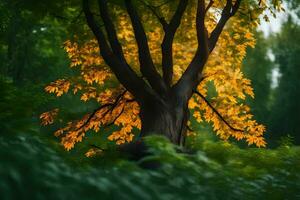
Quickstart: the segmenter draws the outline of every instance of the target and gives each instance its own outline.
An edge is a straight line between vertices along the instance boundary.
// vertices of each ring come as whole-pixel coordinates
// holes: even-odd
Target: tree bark
[[[151,98],[145,103],[140,105],[140,115],[142,127],[139,137],[134,141],[130,143],[125,144],[118,147],[118,151],[122,152],[129,156],[129,159],[135,160],[139,160],[146,156],[151,155],[151,152],[148,151],[148,147],[145,143],[143,139],[146,136],[157,135],[161,135],[166,137],[174,144],[179,146],[184,147],[185,143],[187,128],[187,124],[189,116],[189,111],[186,103],[184,103],[174,96],[170,95],[168,99],[163,99],[157,96]],[[150,161],[141,163],[141,167],[152,169],[160,168],[160,163],[156,161]]]
[[[180,145],[184,145],[185,138],[186,134],[188,117],[188,113],[187,102],[183,102],[178,98],[172,94],[165,98],[161,98],[156,96],[151,99],[149,99],[144,103],[140,105],[141,109],[140,111],[140,115],[142,126],[141,130],[140,137],[141,138],[145,136],[157,134],[166,136],[172,143]]]

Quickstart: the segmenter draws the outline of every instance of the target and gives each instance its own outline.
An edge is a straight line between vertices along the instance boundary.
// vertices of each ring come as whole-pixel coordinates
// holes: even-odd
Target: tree
[[[300,111],[299,103],[300,101],[300,94],[299,90],[300,86],[299,81],[300,72],[299,67],[299,54],[300,50],[299,39],[300,29],[296,21],[295,23],[290,16],[287,21],[283,24],[281,32],[275,36],[275,41],[273,49],[272,49],[275,56],[275,63],[278,65],[281,76],[279,79],[279,83],[278,87],[275,92],[274,97],[274,103],[272,107],[271,130],[274,139],[279,139],[279,138],[288,134],[293,137],[296,143],[299,144],[300,142],[299,131],[299,123],[300,123],[298,114]]]
[[[266,1],[212,1],[206,2],[202,0],[195,1],[181,0],[177,2],[165,1],[141,1],[126,0],[119,2],[98,1],[98,6],[87,0],[83,0],[82,7],[88,26],[97,40],[91,40],[82,45],[68,40],[65,44],[65,48],[71,60],[71,67],[80,66],[81,75],[75,79],[61,79],[52,83],[45,90],[60,96],[72,89],[74,93],[81,92],[81,99],[85,101],[93,99],[102,105],[80,120],[68,123],[66,127],[55,132],[55,136],[62,136],[62,143],[69,150],[84,137],[86,132],[91,129],[97,130],[113,124],[120,126],[120,130],[111,134],[108,139],[115,140],[119,144],[131,141],[133,137],[132,131],[133,127],[141,129],[137,142],[146,135],[158,134],[165,135],[173,144],[184,145],[187,134],[190,114],[199,122],[204,120],[212,124],[217,134],[223,139],[234,138],[238,140],[244,139],[250,144],[265,146],[265,142],[263,138],[264,126],[257,123],[249,112],[249,107],[240,102],[248,95],[254,96],[249,80],[243,77],[240,67],[248,46],[254,46],[254,37],[252,32],[264,10],[274,12],[281,9],[279,1],[273,1],[272,6],[268,6]],[[41,115],[44,124],[52,123],[59,110],[54,110]],[[213,83],[217,95],[208,100],[207,96],[207,86],[209,82]],[[97,55],[100,49],[101,56]],[[102,25],[97,24],[101,21]]]

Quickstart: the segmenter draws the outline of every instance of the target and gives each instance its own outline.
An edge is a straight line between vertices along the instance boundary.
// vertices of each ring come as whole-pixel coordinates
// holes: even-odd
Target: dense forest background
[[[217,139],[209,128],[200,127],[195,130],[199,135],[193,145],[199,152],[194,158],[177,154],[175,148],[163,140],[158,140],[163,144],[152,142],[158,138],[149,139],[150,146],[154,146],[152,150],[157,153],[157,159],[163,160],[165,166],[162,171],[149,171],[140,168],[135,164],[110,152],[100,158],[85,158],[81,151],[90,145],[108,145],[101,141],[94,141],[92,134],[74,150],[67,152],[59,145],[59,140],[53,136],[54,127],[40,127],[39,115],[55,105],[63,108],[63,118],[72,120],[93,108],[93,103],[83,104],[73,96],[68,95],[58,100],[44,92],[44,88],[48,83],[61,77],[67,77],[75,73],[68,68],[69,60],[62,46],[65,41],[74,37],[74,29],[78,35],[82,34],[78,28],[82,22],[80,18],[82,14],[74,8],[67,9],[58,13],[56,9],[60,2],[45,6],[33,1],[31,5],[22,1],[0,0],[0,125],[1,129],[0,140],[0,199],[12,199],[18,196],[36,199],[60,197],[57,199],[85,198],[93,193],[97,197],[130,199],[134,198],[157,199],[187,198],[194,199],[203,194],[208,199],[218,199],[224,195],[230,199],[263,197],[277,199],[293,199],[300,198],[299,172],[300,160],[299,154],[300,136],[300,65],[300,46],[299,5],[298,1],[286,2],[287,10],[283,17],[280,31],[266,36],[258,29],[256,34],[257,44],[254,49],[249,49],[243,64],[243,72],[251,79],[255,94],[255,99],[247,100],[251,107],[256,120],[267,127],[266,137],[268,144],[266,149],[248,148],[238,144],[228,144]],[[171,191],[175,188],[176,192]]]

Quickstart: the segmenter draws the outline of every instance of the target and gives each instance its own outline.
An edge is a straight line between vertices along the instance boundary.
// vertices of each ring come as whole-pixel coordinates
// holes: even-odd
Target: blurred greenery
[[[300,83],[299,79],[300,75],[300,69],[299,67],[300,59],[299,55],[300,51],[300,27],[295,20],[294,21],[290,15],[284,24],[283,24],[281,32],[275,35],[274,43],[272,45],[272,50],[274,54],[275,58],[275,63],[278,68],[281,75],[278,87],[274,93],[273,101],[274,101],[271,113],[270,125],[271,131],[274,135],[274,139],[278,139],[285,134],[289,134],[293,137],[295,142],[298,144],[300,143],[300,129],[299,125],[300,121],[299,112],[300,114],[300,108],[299,104],[300,100]]]
[[[299,78],[300,74],[299,61],[300,46],[299,39],[300,31],[299,20],[300,6],[299,1],[295,0],[285,2],[289,10],[283,18],[280,32],[274,33],[267,38],[264,37],[262,33],[257,32],[257,44],[255,49],[249,49],[244,63],[244,69],[245,75],[251,79],[255,94],[255,100],[248,100],[254,113],[254,117],[260,122],[266,125],[267,129],[266,137],[270,147],[278,146],[279,142],[288,136],[294,144],[300,144],[300,127],[299,129],[300,118],[298,114],[300,111],[300,83]]]
[[[191,144],[195,153],[191,154],[177,153],[176,148],[163,138],[157,137],[146,138],[146,142],[152,154],[144,158],[137,163],[123,159],[112,159],[111,154],[105,152],[93,158],[86,158],[82,157],[81,162],[73,162],[69,160],[60,152],[37,137],[24,134],[20,134],[9,137],[0,137],[0,156],[1,160],[0,171],[0,189],[1,199],[104,199],[296,199],[300,198],[300,148],[285,145],[273,150],[252,148],[246,149],[241,149],[232,144],[221,142],[214,142],[197,137]],[[160,162],[160,167],[154,170],[138,167],[144,162],[155,162]],[[107,155],[112,163],[108,166],[104,161]]]

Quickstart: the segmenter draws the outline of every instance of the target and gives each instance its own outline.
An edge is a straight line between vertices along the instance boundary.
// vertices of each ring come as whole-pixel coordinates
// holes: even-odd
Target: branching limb
[[[205,12],[206,14],[214,3],[214,0],[210,0],[209,4],[208,5],[205,10]]]
[[[168,3],[175,1],[173,0],[169,0],[167,1],[166,1],[156,6],[154,6],[156,9],[161,7],[167,4],[170,4]]]
[[[123,97],[127,91],[128,90],[124,90],[123,92],[118,95],[113,103],[109,103],[101,105],[100,107],[96,109],[91,113],[86,121],[77,129],[75,130],[77,131],[81,130],[83,128],[89,124],[89,123],[96,114],[100,111],[105,108],[110,107],[110,109],[109,109],[103,114],[102,118],[105,117],[108,112],[113,110],[117,105]]]
[[[262,0],[259,0],[259,1],[258,5],[261,6]]]
[[[96,145],[92,144],[90,146],[94,148],[98,149],[102,151],[104,151],[106,150]]]
[[[123,52],[122,48],[118,40],[116,31],[113,23],[112,22],[108,12],[107,1],[105,0],[98,0],[99,9],[101,17],[103,21],[111,47],[114,54],[125,64],[126,64],[126,61]]]
[[[130,17],[134,32],[136,41],[137,43],[139,56],[140,68],[141,72],[146,79],[147,79],[154,90],[159,94],[164,94],[166,91],[166,86],[164,83],[162,78],[155,68],[153,61],[151,57],[150,51],[145,31],[142,24],[137,12],[134,6],[133,5],[131,0],[125,0],[125,4],[127,9],[127,11]]]
[[[172,81],[173,73],[173,51],[172,47],[175,34],[180,24],[184,11],[185,11],[188,4],[188,0],[180,0],[176,10],[175,13],[171,19],[169,23],[165,20],[165,18],[159,15],[157,11],[157,7],[150,5],[144,1],[140,0],[140,2],[146,6],[156,17],[161,24],[163,28],[165,33],[162,44],[161,43],[162,55],[162,62],[163,78],[167,86],[170,86]]]
[[[198,0],[197,16],[196,23],[198,46],[195,56],[190,64],[178,82],[174,86],[174,90],[175,88],[177,94],[181,93],[180,94],[185,96],[185,100],[188,101],[192,94],[194,89],[195,89],[201,80],[202,74],[203,69],[205,65],[209,55],[215,47],[221,33],[227,21],[236,13],[240,6],[241,0],[236,0],[233,6],[232,0],[227,0],[219,21],[215,28],[212,32],[208,40],[208,35],[207,30],[204,23],[205,19],[205,13],[210,5],[205,8],[205,0]]]
[[[101,53],[101,54],[106,61],[112,56],[112,52],[111,51],[104,35],[100,27],[96,22],[92,13],[89,7],[89,0],[83,0],[83,9],[88,25],[94,34],[98,41],[100,47]]]
[[[212,52],[215,47],[221,33],[228,20],[233,16],[235,15],[240,6],[240,4],[242,0],[236,0],[235,4],[233,6],[232,4],[232,0],[227,0],[227,2],[222,12],[221,17],[219,21],[214,30],[213,30],[209,39],[209,51]]]
[[[167,23],[165,19],[165,18],[160,16],[157,11],[157,7],[151,5],[142,0],[139,0],[140,2],[148,8],[159,21],[162,25],[163,27],[167,25]]]
[[[170,86],[172,82],[173,72],[173,49],[172,47],[175,34],[181,22],[182,17],[186,8],[188,4],[188,0],[180,0],[180,1],[174,14],[170,21],[170,23],[162,23],[163,28],[165,33],[162,43],[161,47],[162,53],[162,60],[163,78],[165,82],[168,86]]]
[[[188,126],[186,126],[188,131],[193,132],[195,131],[191,128],[191,127],[187,125]]]
[[[214,108],[206,98],[199,92],[195,90],[194,91],[195,95],[196,94],[204,100],[208,106],[212,109],[214,113],[216,113],[219,118],[228,126],[231,130],[239,132],[244,132],[243,130],[235,128],[234,127],[230,125],[230,123],[226,121],[224,117],[215,109],[217,108]]]
[[[149,93],[150,89],[144,81],[143,79],[139,78],[135,72],[131,69],[129,65],[125,64],[120,59],[116,54],[120,55],[121,51],[120,50],[120,46],[118,46],[115,36],[110,36],[110,40],[114,45],[114,50],[112,51],[109,46],[107,42],[106,38],[104,34],[94,18],[94,17],[90,9],[89,0],[82,0],[83,9],[88,25],[94,34],[98,42],[100,50],[100,53],[107,65],[108,65],[122,85],[140,101]],[[111,22],[107,21],[105,26],[108,26]],[[107,27],[109,30],[111,29]],[[105,12],[104,15],[105,18]]]
[[[92,112],[84,123],[78,128],[74,131],[79,131],[85,127],[86,127],[99,111],[108,107],[111,107],[108,109],[102,114],[101,119],[105,117],[108,113],[112,114],[113,111],[118,105],[124,97],[124,95],[129,91],[125,90],[117,96],[113,103],[109,103],[101,105],[100,107],[96,109]],[[125,104],[124,104],[120,113],[114,118],[112,122],[109,123],[104,125],[104,128],[109,126],[113,125],[118,118],[123,114],[125,108]],[[136,102],[136,100],[134,99],[126,99],[124,103],[129,103]]]
[[[125,107],[125,106],[124,104],[120,112],[110,123],[104,125],[106,126],[103,127],[107,127],[113,125],[119,117],[123,114]]]
[[[198,0],[197,12],[196,17],[196,27],[198,44],[198,48],[193,59],[182,76],[179,80],[174,86],[173,88],[175,89],[177,94],[183,96],[186,103],[192,94],[192,90],[197,86],[201,79],[201,77],[202,71],[206,62],[208,58],[209,53],[208,46],[208,35],[207,30],[205,26],[205,1],[203,0]]]

